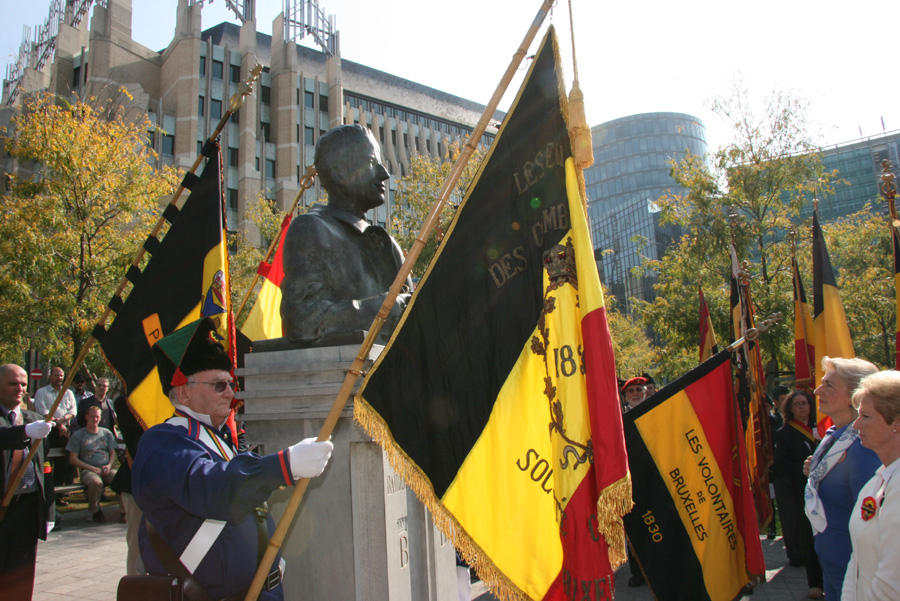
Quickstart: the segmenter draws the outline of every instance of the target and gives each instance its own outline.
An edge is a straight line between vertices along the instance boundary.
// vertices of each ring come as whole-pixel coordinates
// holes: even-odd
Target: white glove
[[[294,479],[312,478],[321,475],[333,451],[333,443],[329,441],[318,442],[315,438],[308,438],[294,445],[289,448],[291,469]]]
[[[25,434],[27,438],[34,440],[43,439],[48,435],[52,428],[52,424],[42,420],[34,422],[25,425]]]

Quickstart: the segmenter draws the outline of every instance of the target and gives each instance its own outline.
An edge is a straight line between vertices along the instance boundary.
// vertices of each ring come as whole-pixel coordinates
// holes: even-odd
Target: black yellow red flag
[[[621,515],[632,506],[612,348],[601,289],[587,225],[582,177],[573,162],[566,124],[566,99],[559,74],[555,35],[552,27],[541,44],[514,104],[390,342],[370,372],[356,398],[356,418],[385,449],[392,464],[431,511],[435,521],[494,592],[502,599],[613,598],[613,569],[625,560]]]
[[[283,260],[283,242],[288,228],[292,219],[292,215],[287,215],[282,222],[277,249],[270,264],[261,263],[258,269],[258,274],[264,278],[255,302],[250,311],[241,329],[242,333],[251,341],[272,339],[282,337],[282,326],[280,308],[282,296],[281,283],[284,277]]]
[[[732,601],[744,585],[766,573],[747,467],[743,433],[733,400],[730,352],[726,350],[714,356],[625,415],[624,422],[628,455],[633,481],[634,509],[625,518],[626,532],[657,601]]]
[[[895,286],[896,321],[895,350],[895,369],[900,370],[900,231],[892,222],[891,226],[893,247],[894,280]]]
[[[717,340],[715,334],[708,307],[702,288],[698,288],[699,292],[699,338],[700,342],[699,353],[699,360],[701,363],[709,358],[718,352]]]
[[[807,301],[796,257],[792,257],[793,294],[794,300],[795,358],[795,381],[798,388],[815,389],[814,377],[815,371],[814,365],[815,353],[813,334],[814,330],[811,309]]]
[[[191,193],[161,241],[151,237],[145,245],[151,257],[143,271],[129,275],[133,286],[124,304],[116,309],[116,317],[101,340],[101,347],[107,361],[124,382],[130,407],[145,429],[172,416],[173,408],[162,390],[150,349],[160,338],[202,316],[212,317],[218,324],[217,334],[226,350],[230,348],[233,337],[228,276],[228,257],[225,239],[220,150],[216,144],[200,176],[193,181]]]
[[[760,527],[766,527],[773,518],[768,473],[768,469],[774,461],[771,429],[766,400],[765,374],[758,342],[751,340],[735,351],[734,357],[738,387],[735,397],[744,433],[750,485]],[[750,292],[749,277],[741,272],[734,245],[731,249],[732,265],[732,312],[734,329],[733,334],[736,339],[745,337],[750,329],[755,328],[755,316]]]
[[[814,297],[813,320],[815,356],[815,378],[816,388],[820,384],[823,376],[822,367],[822,359],[826,356],[833,357],[854,358],[855,354],[849,329],[831,262],[818,218],[817,210],[813,211],[813,263]],[[821,435],[831,426],[831,419],[821,411],[817,411],[818,429]]]

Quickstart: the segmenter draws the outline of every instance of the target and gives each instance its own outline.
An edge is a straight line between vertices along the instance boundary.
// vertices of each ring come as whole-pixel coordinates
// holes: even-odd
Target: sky
[[[568,90],[573,76],[569,4],[574,14],[574,37],[580,85],[585,95],[587,120],[591,126],[628,115],[654,111],[684,112],[704,121],[711,150],[728,142],[732,131],[710,108],[712,98],[730,95],[736,81],[743,81],[757,107],[777,89],[810,101],[814,136],[825,147],[882,133],[900,129],[900,85],[896,68],[894,33],[900,21],[900,3],[859,0],[852,2],[793,0],[757,0],[752,3],[703,0],[626,2],[621,0],[559,0],[528,52],[532,55],[548,24],[556,26]],[[353,61],[486,105],[540,7],[540,0],[481,0],[471,3],[422,0],[320,0],[321,9],[335,16],[343,59]],[[177,0],[133,0],[133,37],[139,43],[159,51],[171,42]],[[18,1],[0,0],[6,18],[0,20],[0,61],[5,65],[16,60],[24,23],[34,28],[48,17],[49,0]],[[204,29],[225,21],[238,22],[223,0],[206,3],[201,14]],[[283,0],[257,0],[257,29],[271,35],[273,18],[283,9]],[[513,81],[498,108],[509,108],[522,77]]]

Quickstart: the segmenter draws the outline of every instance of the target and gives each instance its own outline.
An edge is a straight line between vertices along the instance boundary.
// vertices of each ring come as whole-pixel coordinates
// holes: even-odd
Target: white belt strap
[[[190,573],[194,572],[215,542],[227,523],[226,521],[207,519],[201,525],[183,552],[180,557],[180,561]]]

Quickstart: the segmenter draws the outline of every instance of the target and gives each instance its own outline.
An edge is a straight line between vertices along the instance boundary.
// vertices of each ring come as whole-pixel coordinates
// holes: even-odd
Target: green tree
[[[687,356],[697,347],[697,286],[703,286],[720,340],[731,337],[727,320],[732,230],[738,257],[751,263],[751,293],[759,320],[773,312],[791,313],[790,248],[785,236],[788,230],[800,221],[800,210],[813,194],[830,194],[837,180],[837,172],[825,172],[818,147],[810,131],[808,102],[777,90],[764,101],[761,113],[752,109],[749,92],[737,85],[730,96],[714,100],[712,110],[731,124],[734,138],[708,158],[689,155],[672,165],[672,177],[687,191],[682,194],[667,194],[659,199],[662,223],[681,225],[689,234],[670,248],[664,259],[645,265],[658,273],[657,300],[641,309],[645,320],[664,344],[669,358]],[[763,351],[781,365],[790,363],[792,330],[782,325],[762,338]]]
[[[5,361],[20,361],[23,349],[41,349],[52,361],[74,360],[158,215],[160,198],[172,193],[178,178],[171,168],[155,169],[156,155],[144,142],[151,125],[146,116],[125,119],[123,110],[107,104],[95,108],[89,101],[64,102],[48,94],[27,98],[22,113],[13,118],[11,130],[5,134],[5,149],[20,167],[16,173],[7,173],[7,186],[0,209],[0,253],[4,266],[0,280],[0,353]],[[89,359],[89,368],[101,366],[97,349]]]
[[[888,220],[873,212],[869,206],[865,209],[831,224],[822,225],[830,257],[834,266],[838,271],[838,286],[851,334],[856,355],[887,368],[895,365],[896,298],[893,269],[892,246]]]
[[[410,173],[398,179],[390,222],[390,232],[397,240],[404,252],[408,252],[415,240],[416,235],[429,212],[462,149],[461,143],[451,141],[443,158],[419,154],[414,155],[410,160]],[[442,237],[477,170],[486,152],[483,147],[479,147],[471,156],[449,199],[442,208],[438,224],[429,236],[412,272],[413,277],[417,278],[422,276],[435,253]]]

